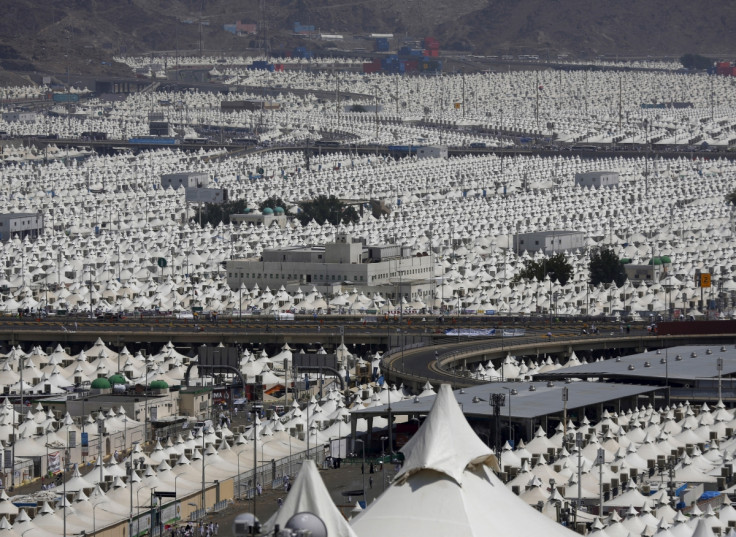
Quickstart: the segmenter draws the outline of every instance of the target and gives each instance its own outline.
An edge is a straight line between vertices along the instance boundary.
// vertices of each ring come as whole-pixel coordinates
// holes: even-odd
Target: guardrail
[[[505,337],[503,331],[498,335],[486,336],[483,343],[469,340],[469,336],[457,337],[454,349],[438,353],[437,358],[437,369],[445,376],[470,384],[487,383],[488,379],[476,379],[471,377],[472,372],[466,371],[459,373],[447,367],[462,358],[486,352],[515,351],[526,346],[543,345],[547,347],[585,345],[598,345],[621,340],[637,343],[642,346],[650,345],[659,346],[664,338],[677,339],[677,337],[660,335],[656,336],[637,333],[633,334],[624,332],[612,331],[590,335],[582,335],[577,332],[555,336],[543,333],[532,335]],[[429,380],[438,380],[447,381],[447,378],[433,378],[427,374],[417,374],[396,368],[397,354],[401,352],[401,348],[392,348],[381,358],[381,370],[392,377],[418,382]],[[404,347],[404,352],[427,346],[425,343]],[[447,347],[454,343],[444,343],[436,348]]]

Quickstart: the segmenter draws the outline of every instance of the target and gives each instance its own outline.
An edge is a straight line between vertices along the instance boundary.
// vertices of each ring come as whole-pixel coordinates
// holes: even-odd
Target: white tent
[[[297,513],[308,512],[314,513],[322,519],[327,528],[327,534],[331,537],[358,537],[335,505],[328,492],[313,461],[307,458],[302,462],[302,466],[282,507],[264,524],[263,533],[267,534],[277,525],[283,528],[288,520]]]
[[[526,504],[504,486],[490,468],[498,464],[491,451],[474,433],[463,416],[449,385],[442,385],[429,416],[418,432],[402,450],[406,457],[405,463],[391,487],[353,521],[353,526],[358,534],[408,537],[426,535],[495,536],[506,534],[510,531],[523,535],[572,536],[572,532],[557,524]]]

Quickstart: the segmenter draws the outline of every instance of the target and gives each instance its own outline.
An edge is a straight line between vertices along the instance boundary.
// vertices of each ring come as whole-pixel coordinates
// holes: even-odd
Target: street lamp
[[[505,387],[504,385],[503,389],[508,391],[508,398],[509,402],[508,409],[508,416],[509,436],[512,446],[514,442],[513,435],[513,429],[511,421],[511,396],[517,395],[518,391],[512,387]]]
[[[495,443],[495,450],[498,460],[500,470],[502,470],[501,461],[501,452],[499,448],[500,411],[500,407],[504,405],[505,399],[505,394],[501,393],[491,393],[489,399],[489,404],[493,407],[495,419]],[[489,432],[489,438],[490,436],[490,430]]]
[[[175,501],[178,496],[177,495],[177,480],[184,475],[183,473],[175,476],[174,483],[174,485]]]
[[[93,535],[96,535],[96,508],[100,506],[101,505],[109,503],[110,502],[104,501],[98,503],[94,505],[92,510],[93,516]],[[105,511],[104,508],[103,511]]]
[[[552,291],[552,277],[555,273],[553,271],[549,271],[546,276],[549,276],[549,326],[551,331],[552,323],[552,302],[553,298]]]
[[[382,447],[382,469],[383,491],[385,491],[386,486],[385,465],[386,461],[385,460],[385,454],[384,441],[388,439],[388,437],[384,436],[381,437]]]
[[[362,487],[363,499],[367,502],[366,498],[365,479],[365,473],[366,469],[365,464],[365,444],[363,439],[356,439],[355,442],[360,443],[362,446]]]
[[[240,467],[240,457],[241,455],[246,453],[246,451],[244,450],[237,453],[237,465],[238,469],[237,484],[237,498],[239,499],[241,495],[241,489],[240,474],[241,476]]]

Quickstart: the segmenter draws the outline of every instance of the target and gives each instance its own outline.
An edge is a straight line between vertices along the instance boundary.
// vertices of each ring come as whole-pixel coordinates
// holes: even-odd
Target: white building
[[[42,213],[8,213],[4,214],[0,214],[0,240],[4,242],[12,238],[17,235],[21,239],[27,236],[31,238],[36,238],[43,232],[44,224],[44,217]]]
[[[619,184],[619,175],[617,172],[605,171],[593,171],[595,172],[576,173],[575,178],[575,185],[582,187],[591,187],[595,188],[608,187],[612,187]]]
[[[186,188],[203,188],[208,186],[209,182],[209,176],[207,173],[199,172],[178,172],[180,173],[163,174],[161,177],[161,183],[164,189],[171,187],[175,190],[182,186]]]
[[[520,253],[526,251],[535,253],[541,250],[545,255],[550,255],[566,251],[571,251],[584,248],[584,241],[585,237],[583,232],[564,230],[552,230],[537,232],[516,234],[514,237],[514,250]]]
[[[26,122],[28,123],[36,121],[36,113],[32,112],[24,111],[11,111],[9,112],[3,112],[2,117],[3,121],[10,123],[11,122]]]
[[[320,246],[300,246],[269,250],[264,250],[260,259],[233,259],[227,263],[227,279],[229,287],[236,290],[243,284],[251,289],[256,283],[262,288],[278,289],[282,286],[293,291],[300,287],[310,288],[314,286],[321,292],[330,294],[338,291],[343,287],[350,289],[355,288],[364,292],[380,292],[383,296],[395,299],[399,294],[409,301],[416,299],[427,300],[431,292],[431,255],[409,256],[409,249],[397,245],[367,246],[359,239],[343,233],[337,235],[335,242]]]

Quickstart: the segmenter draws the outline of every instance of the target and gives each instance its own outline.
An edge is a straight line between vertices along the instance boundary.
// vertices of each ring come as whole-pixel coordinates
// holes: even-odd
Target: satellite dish
[[[326,537],[328,535],[326,526],[323,520],[316,515],[310,512],[302,512],[294,515],[288,520],[284,527],[296,531],[307,531],[311,537]]]

